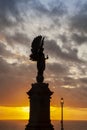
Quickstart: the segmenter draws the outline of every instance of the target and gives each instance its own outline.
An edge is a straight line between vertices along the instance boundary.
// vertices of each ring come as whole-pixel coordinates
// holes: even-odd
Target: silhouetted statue
[[[44,50],[43,46],[44,42],[44,36],[43,38],[40,34],[40,36],[38,36],[35,38],[34,39],[32,43],[32,47],[31,45],[32,49],[31,50],[32,54],[30,56],[30,60],[35,61],[37,61],[37,65],[38,73],[36,78],[37,80],[37,82],[43,82],[44,79],[43,74],[43,73],[45,69],[45,60],[48,59],[48,55],[45,59],[45,56],[43,52]]]
[[[49,84],[42,81],[44,80],[43,74],[45,69],[45,63],[47,58],[48,60],[48,57],[49,56],[45,57],[44,52],[44,47],[43,49],[44,41],[44,37],[41,36],[41,35],[34,38],[34,39],[31,46],[31,52],[32,52],[30,56],[30,60],[35,61],[37,64],[37,75],[36,79],[37,81],[36,83],[32,83],[31,88],[27,93],[29,97],[30,101],[30,114],[29,121],[25,128],[25,130],[54,130],[52,123],[51,125],[50,114],[50,104],[51,94],[52,96],[53,92],[51,92],[48,86],[49,86]]]

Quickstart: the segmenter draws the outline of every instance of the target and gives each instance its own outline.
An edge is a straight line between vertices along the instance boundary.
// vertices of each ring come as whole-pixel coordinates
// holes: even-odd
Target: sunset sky
[[[0,0],[0,119],[24,119],[28,118],[28,107],[29,103],[27,94],[25,93],[31,88],[31,84],[36,82],[35,78],[37,74],[36,63],[29,60],[29,56],[31,52],[31,45],[33,38],[39,35],[45,36],[44,51],[45,55],[49,55],[49,59],[46,62],[46,69],[44,74],[45,80],[49,85],[50,90],[54,92],[51,101],[51,119],[60,119],[60,100],[62,96],[64,99],[65,121],[66,119],[81,120],[87,120],[87,0]],[[18,117],[14,117],[13,113],[17,113]]]

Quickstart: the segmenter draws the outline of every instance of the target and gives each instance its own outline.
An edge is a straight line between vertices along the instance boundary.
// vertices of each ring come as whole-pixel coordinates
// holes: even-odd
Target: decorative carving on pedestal
[[[25,130],[54,130],[52,123],[51,125],[50,114],[50,99],[52,94],[53,94],[48,87],[49,84],[47,83],[43,83],[44,80],[43,73],[45,69],[45,60],[48,59],[48,55],[46,58],[43,52],[44,48],[43,49],[44,39],[42,36],[39,36],[35,38],[32,43],[32,48],[31,50],[32,54],[30,55],[30,59],[37,62],[37,70],[38,70],[36,79],[37,83],[32,84],[32,87],[27,93],[29,97],[30,101],[30,116],[28,124],[26,126]]]

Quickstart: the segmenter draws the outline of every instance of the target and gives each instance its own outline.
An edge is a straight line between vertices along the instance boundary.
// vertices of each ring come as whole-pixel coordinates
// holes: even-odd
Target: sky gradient
[[[29,56],[31,52],[31,45],[33,38],[39,35],[45,36],[45,40],[44,49],[45,54],[49,56],[49,58],[46,62],[46,69],[44,74],[45,82],[49,82],[49,87],[54,93],[51,100],[51,106],[56,107],[60,107],[60,98],[63,97],[65,101],[64,106],[75,110],[79,109],[83,110],[83,117],[84,111],[87,115],[87,0],[47,0],[0,0],[0,106],[8,107],[21,107],[28,106],[28,98],[26,93],[31,87],[31,83],[36,83],[35,79],[37,71],[36,68],[36,63],[30,61]],[[85,119],[85,115],[83,118]]]

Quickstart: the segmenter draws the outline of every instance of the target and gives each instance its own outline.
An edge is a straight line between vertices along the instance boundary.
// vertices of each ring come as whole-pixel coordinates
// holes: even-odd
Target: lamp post
[[[64,101],[62,97],[60,102],[61,104],[61,130],[64,130],[63,125],[63,107]]]

